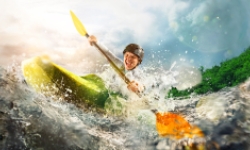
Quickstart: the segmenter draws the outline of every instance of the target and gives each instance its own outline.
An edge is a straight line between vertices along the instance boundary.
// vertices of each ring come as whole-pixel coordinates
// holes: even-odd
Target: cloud
[[[247,14],[247,10],[243,9],[246,2],[242,1],[234,1],[230,3],[226,1],[207,0],[198,2],[194,0],[188,1],[180,1],[176,0],[174,7],[170,11],[168,19],[171,27],[177,38],[182,42],[195,49],[199,51],[214,52],[229,50],[234,52],[245,46],[249,44],[249,40],[245,41],[246,36],[247,36],[245,31],[248,31],[249,25],[246,21],[248,17]]]
[[[49,26],[56,21],[51,21],[49,25],[48,22],[43,20],[46,16],[40,11],[44,9],[41,6],[33,8],[30,1],[16,2],[12,0],[8,1],[1,1],[1,6],[2,14],[0,17],[1,22],[0,37],[0,51],[1,59],[0,64],[1,66],[10,65],[14,61],[20,63],[22,60],[33,56],[50,52],[52,56],[55,52],[56,54],[56,49],[61,49],[59,48],[68,49],[70,48],[73,49],[76,47],[76,43],[80,44],[79,39],[73,37],[72,35],[68,36],[64,36],[60,31],[60,25],[56,26]],[[44,11],[44,14],[48,12]],[[37,6],[40,4],[35,4]]]
[[[1,15],[1,19],[4,24],[0,31],[2,34],[0,38],[1,54],[3,62],[9,62],[3,60],[16,55],[25,54],[26,58],[45,53],[50,53],[50,55],[56,55],[63,51],[67,54],[69,50],[75,53],[82,45],[86,45],[86,40],[77,33],[70,17],[69,10],[73,10],[81,21],[83,22],[90,34],[95,34],[101,42],[108,46],[110,49],[114,50],[117,55],[121,56],[121,52],[128,43],[134,42],[142,44],[147,43],[148,39],[152,38],[152,33],[157,33],[157,29],[154,28],[155,20],[155,16],[146,11],[150,6],[157,8],[159,7],[159,2],[153,5],[147,2],[119,1],[107,0],[109,1],[84,1],[86,2],[76,1],[72,2],[68,1],[42,1],[38,0],[30,1],[28,0],[15,2],[14,0],[0,2],[4,5],[0,6],[3,10],[3,15]],[[11,50],[6,56],[7,47],[16,47]]]
[[[69,14],[69,10],[72,10],[84,24],[90,34],[96,35],[99,40],[121,57],[121,52],[126,45],[131,42],[135,42],[143,46],[146,52],[145,63],[158,62],[158,60],[152,60],[151,54],[156,55],[155,59],[161,59],[166,65],[171,60],[175,61],[181,58],[175,56],[186,54],[186,60],[193,60],[197,64],[213,64],[222,60],[239,54],[242,50],[248,46],[250,37],[249,26],[250,22],[247,17],[249,16],[250,12],[248,8],[249,4],[248,0],[240,0],[229,3],[225,0],[221,1],[209,0],[201,1],[189,0],[191,1],[171,0],[166,1],[162,0],[153,3],[149,1],[146,2],[142,0],[135,1],[131,0],[123,0],[119,1],[113,0],[102,1],[102,0],[93,1],[89,0],[84,2],[80,0],[73,1],[63,0],[44,1],[36,0],[31,1],[29,0],[18,1],[12,0],[6,1],[0,0],[2,13],[0,17],[1,25],[0,34],[0,50],[1,58],[0,65],[6,64],[9,57],[25,54],[26,58],[43,53],[50,53],[50,55],[74,55],[81,49],[87,49],[88,43],[85,37],[81,37],[76,31]],[[213,52],[214,58],[211,53],[209,60],[206,59],[208,53],[202,52]],[[185,54],[185,50],[190,53]],[[170,58],[174,56],[174,59]]]

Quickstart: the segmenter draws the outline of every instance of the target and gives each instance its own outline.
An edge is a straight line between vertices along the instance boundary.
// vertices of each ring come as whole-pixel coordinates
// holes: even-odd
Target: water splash
[[[249,104],[249,82],[239,87],[223,89],[217,93],[197,96],[184,100],[179,100],[167,99],[163,97],[156,99],[149,96],[139,100],[129,101],[128,106],[132,107],[126,113],[135,117],[127,116],[119,117],[91,112],[86,112],[72,104],[61,101],[55,101],[53,97],[47,97],[37,93],[23,82],[22,74],[19,72],[20,68],[18,66],[5,69],[0,69],[0,135],[0,148],[3,149],[97,149],[145,149],[164,149],[168,150],[177,149],[186,149],[191,139],[184,139],[176,140],[160,137],[157,133],[155,127],[155,116],[148,110],[155,107],[165,111],[170,111],[182,114],[190,123],[198,126],[202,129],[206,136],[202,142],[196,140],[191,143],[200,143],[204,142],[207,149],[248,149],[249,126],[250,122],[249,119],[250,113],[248,110]],[[212,104],[216,107],[223,107],[224,111],[204,109],[199,110],[200,107],[207,108]],[[143,108],[140,104],[143,102],[148,102]],[[159,93],[159,86],[154,91]],[[214,118],[210,115],[211,111],[213,111]],[[223,104],[216,105],[221,102]]]

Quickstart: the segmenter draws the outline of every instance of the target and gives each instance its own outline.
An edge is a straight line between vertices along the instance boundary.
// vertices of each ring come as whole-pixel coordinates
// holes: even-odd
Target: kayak
[[[100,108],[104,108],[105,103],[109,96],[108,91],[103,80],[95,74],[91,74],[84,76],[79,76],[56,64],[52,62],[48,56],[39,56],[26,60],[22,61],[22,71],[26,82],[37,91],[42,93],[48,96],[52,96],[59,95],[66,100],[74,103],[75,104],[83,104],[86,106],[92,106]]]
[[[66,69],[52,62],[48,56],[38,56],[33,58],[26,60],[22,62],[22,70],[26,83],[32,87],[37,91],[47,96],[59,97],[63,97],[63,99],[75,104],[82,104],[85,106],[91,106],[103,109],[107,114],[118,115],[118,116],[123,115],[127,108],[126,101],[122,97],[122,96],[116,93],[108,92],[108,90],[105,86],[105,82],[101,78],[95,74],[90,74],[82,77],[73,73]],[[179,139],[185,137],[193,138],[194,136],[200,137],[204,136],[202,132],[199,128],[191,126],[184,118],[177,114],[171,113],[158,113],[154,114],[151,112],[149,116],[146,111],[140,113],[142,114],[137,116],[139,121],[145,122],[146,124],[156,126],[158,134],[164,137],[170,137],[175,139]]]

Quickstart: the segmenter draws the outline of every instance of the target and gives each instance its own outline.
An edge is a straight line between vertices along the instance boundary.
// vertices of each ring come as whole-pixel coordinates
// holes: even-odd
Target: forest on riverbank
[[[202,66],[198,69],[201,71],[202,77],[202,81],[197,85],[193,87],[189,88],[185,90],[179,90],[175,87],[172,87],[168,93],[167,92],[167,96],[168,98],[175,97],[179,97],[186,98],[190,96],[190,94],[204,94],[210,92],[216,92],[223,88],[236,86],[241,83],[248,79],[250,76],[250,47],[237,57],[232,58],[220,63],[220,65],[218,66],[214,66],[211,68],[204,70],[204,67]]]

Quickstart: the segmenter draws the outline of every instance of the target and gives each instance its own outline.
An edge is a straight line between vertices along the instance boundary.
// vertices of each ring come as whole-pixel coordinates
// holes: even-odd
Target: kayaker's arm
[[[127,87],[129,90],[135,93],[137,93],[137,95],[141,95],[142,96],[145,91],[145,84],[144,86],[143,81],[145,81],[145,77],[144,74],[140,68],[138,68],[134,70],[126,71],[126,76],[131,79],[131,84],[128,84]]]
[[[127,87],[128,89],[133,92],[140,96],[141,96],[144,90],[144,86],[143,85],[138,83],[139,82],[133,81],[131,82],[127,85]]]
[[[92,46],[95,44],[93,43],[98,43],[98,44],[103,50],[110,59],[114,62],[115,62],[116,65],[121,69],[122,69],[123,63],[123,61],[117,57],[110,51],[104,46],[98,42],[96,37],[92,35],[91,34],[88,38],[90,45]]]

